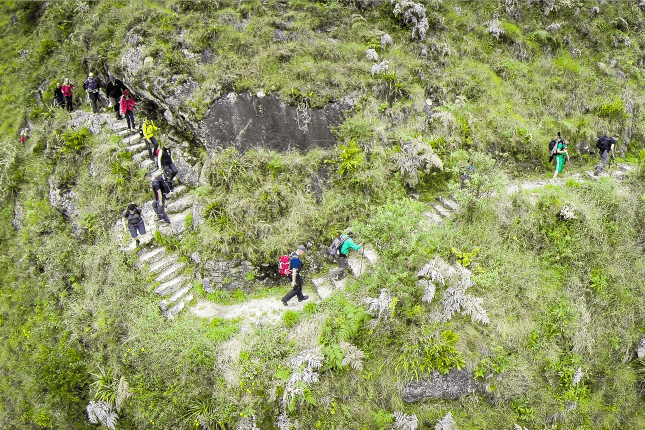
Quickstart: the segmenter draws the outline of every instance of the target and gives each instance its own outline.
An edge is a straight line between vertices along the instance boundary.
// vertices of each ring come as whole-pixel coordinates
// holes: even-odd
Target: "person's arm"
[[[158,199],[158,205],[163,208],[163,199],[161,189],[159,189],[158,191],[157,189]]]
[[[157,157],[157,163],[159,170],[163,172],[163,170],[161,164],[161,159],[163,151],[163,149],[162,148],[158,148]]]
[[[296,282],[296,280],[298,268],[293,268],[292,271],[292,286],[295,286]]]
[[[125,232],[127,233],[128,229],[127,230],[126,219],[127,218],[123,217],[121,219],[124,231]]]

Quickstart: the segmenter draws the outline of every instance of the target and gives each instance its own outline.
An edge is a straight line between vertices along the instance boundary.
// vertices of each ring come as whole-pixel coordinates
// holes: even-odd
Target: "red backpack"
[[[279,273],[284,276],[289,276],[291,273],[290,258],[288,255],[284,255],[280,257],[278,265]]]

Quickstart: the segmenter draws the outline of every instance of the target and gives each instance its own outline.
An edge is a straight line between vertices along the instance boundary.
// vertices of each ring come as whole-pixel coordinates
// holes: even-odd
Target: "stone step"
[[[590,171],[585,171],[585,174],[591,179],[595,181],[599,180],[598,179],[598,177],[594,175],[594,172]]]
[[[167,299],[170,303],[175,303],[191,289],[190,285],[177,290],[172,296]]]
[[[179,213],[169,217],[171,222],[171,225],[165,224],[160,225],[158,230],[165,234],[178,234],[182,233],[185,229],[184,223],[186,219],[190,213],[192,217],[192,209],[188,209],[183,212]]]
[[[182,211],[192,206],[195,198],[191,195],[185,195],[171,202],[167,203],[166,208],[166,213],[174,213]]]
[[[145,150],[145,143],[144,145],[144,150],[133,155],[132,158],[133,162],[138,163],[146,159],[150,160],[149,155],[149,154],[146,148]]]
[[[166,269],[160,274],[155,278],[155,282],[160,282],[167,281],[171,279],[185,267],[185,263],[179,262],[172,265]]]
[[[437,200],[445,207],[449,208],[451,211],[456,212],[460,209],[460,207],[459,203],[455,202],[455,201],[448,198],[442,197],[437,197]]]
[[[331,281],[327,278],[317,278],[311,280],[312,283],[319,297],[323,300],[332,295],[334,291],[334,287]]]
[[[167,195],[167,200],[173,200],[184,194],[189,191],[189,188],[185,185],[176,185],[173,191]]]
[[[150,273],[156,274],[160,272],[166,268],[177,262],[178,258],[176,255],[169,255],[151,264],[149,269]]]
[[[125,136],[122,140],[121,138],[121,143],[125,145],[131,145],[140,140],[142,140],[139,135],[140,134],[136,133],[126,137]]]
[[[125,124],[125,121],[121,122],[120,120],[119,122],[111,126],[110,128],[112,131],[112,133],[117,135],[118,136],[124,136],[122,135],[127,134],[132,131],[127,129],[127,124]]]
[[[449,218],[452,216],[452,212],[448,209],[441,205],[442,204],[436,201],[431,203],[431,205],[439,215],[445,218]]]
[[[157,168],[155,162],[149,158],[146,158],[139,164],[140,168],[145,169],[149,169],[147,170],[151,172],[153,171]]]
[[[166,250],[163,246],[158,248],[155,248],[149,251],[146,251],[139,256],[139,261],[144,264],[151,264],[157,261],[162,258],[165,254]]]
[[[618,163],[616,165],[617,169],[618,169],[624,172],[630,171],[634,168],[631,166],[626,164]]]
[[[441,216],[434,212],[425,212],[421,214],[432,224],[440,225],[444,223],[444,219]]]
[[[185,305],[184,301],[180,301],[180,302],[174,305],[164,312],[164,316],[168,319],[172,319],[178,315],[185,306]]]
[[[161,283],[153,292],[159,295],[164,296],[170,295],[182,287],[189,279],[187,276],[178,276],[168,281]]]
[[[127,147],[125,151],[132,153],[137,153],[142,150],[146,149],[146,155],[147,153],[147,147],[145,141],[141,141],[141,142],[136,143]]]

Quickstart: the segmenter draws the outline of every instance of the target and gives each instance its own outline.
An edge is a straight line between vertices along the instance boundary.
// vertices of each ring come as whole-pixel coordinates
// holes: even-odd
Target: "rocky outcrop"
[[[202,285],[205,292],[212,292],[218,289],[222,289],[230,291],[237,289],[248,289],[252,285],[257,269],[247,261],[234,260],[220,261],[207,260],[204,265],[204,276],[202,280]]]
[[[453,369],[446,375],[434,372],[429,380],[414,381],[405,386],[401,393],[401,399],[407,403],[412,403],[425,400],[430,398],[435,399],[445,399],[454,400],[466,395],[485,391],[483,385],[476,381],[469,370],[459,370]]]
[[[253,95],[247,92],[242,94],[230,94],[214,102],[210,107],[200,124],[205,133],[205,145],[208,151],[234,146],[243,152],[249,149],[261,147],[282,151],[294,150],[305,151],[313,147],[331,147],[337,143],[330,130],[342,122],[346,111],[352,108],[353,104],[349,99],[331,103],[320,109],[308,109],[304,107],[288,106],[275,94],[267,96]]]
[[[168,124],[189,133],[210,152],[232,146],[243,152],[249,149],[261,147],[281,151],[294,150],[305,151],[313,147],[331,147],[337,143],[330,130],[342,122],[346,111],[353,109],[354,101],[349,98],[331,103],[321,109],[310,109],[304,105],[300,106],[287,106],[277,94],[265,96],[261,92],[255,95],[248,92],[240,94],[231,93],[214,101],[208,109],[203,119],[199,120],[194,106],[188,102],[192,94],[199,88],[199,84],[191,79],[181,75],[146,77],[141,75],[152,66],[147,65],[148,58],[143,58],[142,47],[130,47],[121,59],[124,81],[137,97],[142,98],[158,107]]]
[[[71,222],[72,227],[74,230],[78,228],[78,210],[76,201],[77,197],[73,190],[65,191],[58,189],[56,184],[51,180],[49,180],[49,199],[51,206],[57,209],[63,216],[67,220]]]

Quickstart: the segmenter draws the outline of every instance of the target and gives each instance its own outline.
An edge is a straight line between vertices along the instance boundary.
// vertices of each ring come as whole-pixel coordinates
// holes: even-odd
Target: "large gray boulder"
[[[425,400],[430,398],[435,399],[445,399],[454,400],[466,395],[485,391],[484,386],[473,378],[471,372],[465,369],[461,370],[453,369],[447,374],[442,374],[434,371],[429,380],[424,380],[414,381],[405,386],[401,393],[401,399],[408,403],[412,403]]]
[[[282,151],[294,150],[305,151],[313,147],[332,147],[337,141],[330,130],[342,122],[346,111],[354,107],[350,99],[331,103],[321,109],[310,109],[286,105],[277,94],[261,97],[248,92],[240,94],[231,93],[215,101],[209,108],[199,126],[204,132],[205,145],[209,151],[234,146],[241,152],[254,148],[262,147]]]

